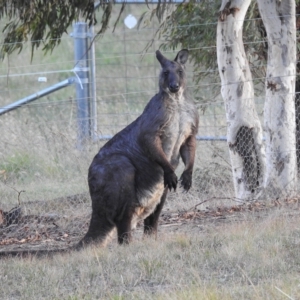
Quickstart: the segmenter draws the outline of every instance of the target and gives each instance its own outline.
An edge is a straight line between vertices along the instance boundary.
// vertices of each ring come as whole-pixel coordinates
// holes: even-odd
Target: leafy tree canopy
[[[95,4],[93,0],[7,0],[0,0],[0,17],[8,20],[7,25],[3,28],[4,38],[1,50],[2,57],[16,50],[22,51],[23,43],[30,40],[32,47],[32,54],[36,48],[42,45],[45,51],[51,51],[60,43],[60,39],[63,34],[74,21],[83,20],[87,22],[91,25],[97,23],[95,16]],[[107,28],[111,15],[113,1],[100,0],[98,7],[102,11],[101,28],[98,33],[103,33]],[[121,8],[120,14],[123,9]]]
[[[51,51],[60,43],[60,39],[74,21],[83,20],[90,25],[95,25],[97,22],[95,11],[97,9],[101,10],[100,30],[96,33],[99,35],[103,34],[108,27],[112,14],[112,8],[117,3],[113,0],[100,0],[96,1],[92,0],[0,0],[0,18],[9,20],[3,29],[4,39],[0,50],[2,58],[7,54],[9,54],[17,50],[21,51],[24,42],[31,41],[33,55],[34,50],[42,45],[45,52]],[[161,20],[168,3],[173,2],[169,0],[159,0],[155,10],[155,15]],[[114,28],[118,22],[126,4],[126,0],[118,2],[118,15]]]

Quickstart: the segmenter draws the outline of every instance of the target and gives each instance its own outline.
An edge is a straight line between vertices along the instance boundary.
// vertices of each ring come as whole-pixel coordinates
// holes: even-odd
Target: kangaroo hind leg
[[[160,215],[166,199],[168,191],[168,187],[167,189],[166,187],[160,201],[153,212],[144,220],[144,234],[147,235],[157,234],[158,223],[159,217]]]
[[[116,224],[118,235],[118,244],[127,244],[131,241],[132,231],[132,222],[135,211],[135,208],[137,204],[135,188],[134,183],[134,176],[130,176],[127,174],[126,178],[123,178],[124,180],[122,184],[123,187],[121,193],[120,191],[120,196],[119,200],[122,205],[120,209],[121,211],[116,216],[115,222]]]

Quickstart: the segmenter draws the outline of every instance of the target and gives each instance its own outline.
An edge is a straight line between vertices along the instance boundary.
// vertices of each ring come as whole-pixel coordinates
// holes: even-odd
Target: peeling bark
[[[300,81],[299,77],[296,81],[296,85],[295,90],[296,93],[295,98],[295,106],[296,124],[296,150],[297,164],[298,176],[299,178],[300,170]],[[299,73],[300,69],[300,65],[298,62],[297,67],[297,73]]]
[[[262,128],[256,110],[254,100],[254,92],[251,73],[246,56],[242,39],[243,31],[243,22],[251,0],[228,1],[223,0],[219,15],[217,31],[217,46],[218,66],[222,84],[221,93],[225,104],[227,123],[227,137],[231,160],[236,198],[247,200],[258,197],[263,181],[265,166],[265,156],[264,147],[262,141]]]
[[[300,174],[300,76],[298,76],[300,75],[296,76],[295,99],[295,106],[296,126],[296,152],[297,160],[298,178]],[[300,31],[300,5],[296,5],[296,31]],[[296,74],[300,74],[300,61],[299,63],[300,58],[300,54],[298,51],[297,56]]]
[[[264,128],[266,140],[266,172],[264,184],[268,196],[277,198],[288,197],[292,197],[295,192],[297,180],[296,145],[295,126],[296,128],[294,95],[295,87],[296,63],[296,33],[295,4],[295,0],[276,1],[258,0],[259,9],[266,29],[268,42],[268,60],[266,82],[266,96],[264,112]]]

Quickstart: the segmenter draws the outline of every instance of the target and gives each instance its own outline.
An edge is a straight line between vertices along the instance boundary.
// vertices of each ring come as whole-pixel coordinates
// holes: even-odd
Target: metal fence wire
[[[130,29],[120,24],[113,33],[109,32],[100,39],[95,39],[95,58],[96,120],[95,135],[85,143],[84,148],[78,147],[78,129],[76,91],[73,85],[66,87],[10,112],[0,116],[0,251],[27,249],[54,249],[67,247],[75,243],[85,234],[90,220],[91,206],[87,182],[87,170],[94,156],[105,142],[103,138],[112,136],[134,120],[142,111],[148,101],[157,91],[160,66],[155,57],[155,50],[158,49],[161,41],[155,40],[146,54],[141,55],[156,28]],[[206,209],[210,205],[215,207],[233,203],[234,195],[231,166],[226,140],[226,120],[223,102],[220,95],[214,96],[212,92],[213,88],[221,83],[207,81],[197,87],[202,98],[213,99],[204,103],[197,101],[200,116],[196,160],[194,171],[193,187],[189,193],[183,193],[181,189],[170,193],[165,207],[165,211],[175,211],[186,210],[203,202],[197,209]],[[57,49],[50,55],[44,56],[38,50],[30,64],[30,45],[25,45],[21,54],[14,54],[5,59],[0,70],[0,108],[26,96],[74,76],[74,44],[71,35],[66,35]],[[193,82],[193,68],[190,64],[187,68],[191,93],[196,87]],[[263,104],[262,97],[257,97],[257,111],[262,116]],[[164,53],[170,58],[175,57],[175,50]],[[128,13],[135,13],[133,7],[128,6]],[[208,199],[215,199],[210,203],[204,202]],[[183,169],[180,165],[178,173]]]

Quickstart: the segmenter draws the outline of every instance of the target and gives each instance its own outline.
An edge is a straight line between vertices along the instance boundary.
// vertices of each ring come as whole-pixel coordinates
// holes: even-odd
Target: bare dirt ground
[[[60,251],[68,248],[77,243],[87,230],[89,222],[89,213],[82,209],[83,204],[87,207],[85,195],[75,195],[70,197],[55,199],[52,201],[59,203],[72,203],[72,207],[77,213],[71,214],[73,218],[66,218],[65,215],[53,214],[43,214],[21,215],[12,220],[12,224],[8,224],[4,222],[0,223],[0,258],[8,255],[37,254],[38,252],[45,253],[52,251]],[[188,210],[172,212],[168,211],[163,211],[160,220],[159,233],[163,233],[174,234],[178,233],[182,234],[216,229],[220,226],[231,223],[248,222],[255,222],[271,216],[275,213],[290,218],[300,217],[300,199],[296,198],[288,201],[272,201],[268,203],[258,202],[252,202],[247,204],[218,207],[212,209],[208,207],[204,210],[197,209],[202,202]],[[134,239],[142,238],[142,224],[139,224],[134,234]],[[37,204],[37,201],[31,203]]]

